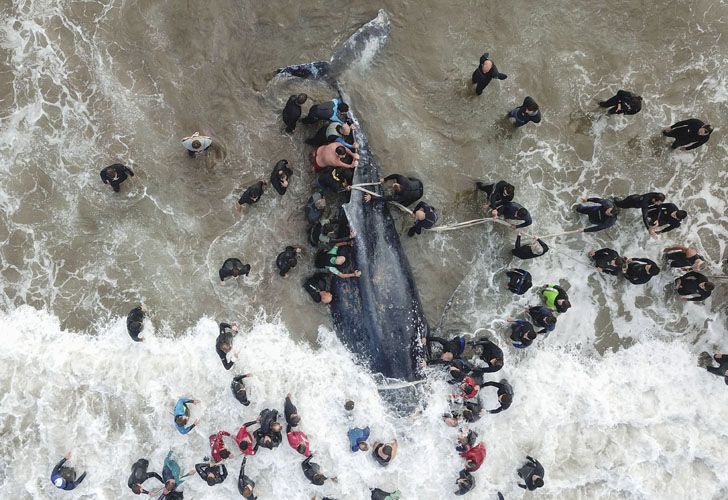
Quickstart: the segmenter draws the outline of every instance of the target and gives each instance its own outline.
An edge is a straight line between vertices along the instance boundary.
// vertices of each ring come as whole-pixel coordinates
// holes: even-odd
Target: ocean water
[[[683,304],[672,294],[668,270],[642,287],[595,274],[585,255],[589,249],[610,246],[629,256],[657,258],[664,247],[682,242],[697,246],[709,262],[706,275],[725,276],[728,179],[723,160],[728,148],[721,129],[727,106],[728,4],[716,1],[623,1],[395,2],[282,2],[68,1],[16,0],[0,5],[0,339],[0,498],[132,498],[126,484],[131,463],[145,456],[157,472],[171,447],[187,470],[209,453],[208,435],[224,429],[232,433],[266,407],[281,407],[289,391],[298,406],[318,462],[338,481],[319,488],[306,484],[297,455],[284,443],[276,451],[261,450],[247,465],[259,498],[367,498],[368,488],[401,489],[404,498],[450,499],[462,462],[453,449],[457,432],[440,421],[450,389],[437,369],[428,373],[424,410],[408,418],[395,418],[377,396],[375,379],[337,339],[326,310],[315,306],[297,285],[312,269],[307,257],[285,281],[276,274],[274,258],[287,244],[305,244],[302,209],[311,181],[303,139],[315,131],[301,125],[292,138],[280,133],[279,113],[289,94],[305,91],[320,101],[330,97],[324,85],[271,79],[275,67],[328,58],[334,47],[383,7],[391,15],[392,37],[385,49],[347,72],[342,80],[383,172],[414,173],[426,182],[426,200],[440,209],[443,224],[481,217],[471,178],[512,180],[518,200],[534,213],[533,233],[553,234],[583,223],[568,209],[581,195],[617,195],[660,190],[691,215],[683,227],[657,239],[648,238],[636,213],[623,212],[617,227],[603,233],[556,238],[550,254],[521,266],[533,272],[535,284],[559,280],[567,287],[575,307],[560,318],[556,331],[524,352],[507,349],[504,371],[517,393],[511,409],[473,424],[489,450],[471,498],[532,496],[517,487],[515,471],[528,453],[545,464],[547,485],[536,494],[544,498],[624,498],[647,499],[726,498],[728,395],[721,380],[696,366],[699,352],[728,349],[724,279],[705,304]],[[481,328],[505,347],[505,318],[538,301],[533,293],[520,298],[501,292],[514,234],[508,229],[490,224],[403,240],[430,324],[469,333]],[[271,192],[240,219],[231,207],[243,187],[267,174],[280,158],[287,158],[297,171],[285,197]],[[707,120],[717,128],[708,145],[687,153],[672,153],[659,129],[689,116]],[[370,424],[374,439],[400,439],[399,456],[385,471],[366,456],[348,452],[346,429]],[[607,117],[595,105],[622,87],[644,95],[644,111],[633,117]],[[89,478],[74,492],[57,492],[48,479],[52,467],[67,450]],[[488,50],[508,80],[493,83],[479,99],[469,93],[467,83],[481,53]],[[240,360],[226,373],[213,349],[218,321],[238,321],[242,331],[234,346]],[[211,489],[195,477],[184,485],[185,499],[236,498],[237,457],[229,462],[229,480]],[[170,413],[178,396],[201,398],[199,427],[186,437],[175,432]],[[543,107],[543,124],[511,131],[502,117],[529,94]],[[115,161],[127,162],[137,174],[117,196],[99,181],[98,170]],[[125,331],[125,313],[140,301],[151,311],[143,344],[132,344]],[[219,146],[205,158],[188,159],[178,140],[196,130],[212,135]],[[251,277],[220,286],[216,269],[232,255],[252,264]],[[232,373],[250,372],[250,407],[242,407],[229,394]],[[357,401],[353,416],[342,410],[347,397]],[[494,395],[485,393],[487,408],[495,408]]]

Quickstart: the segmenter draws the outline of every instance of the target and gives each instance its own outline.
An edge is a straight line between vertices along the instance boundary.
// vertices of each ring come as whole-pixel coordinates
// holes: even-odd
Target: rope
[[[354,184],[350,187],[354,188],[357,187],[371,186],[380,185],[380,183],[378,182],[372,182],[368,183],[364,183]]]
[[[365,185],[363,184],[359,184],[350,186],[352,190],[357,190],[378,198],[382,198],[382,196],[378,194],[359,186]],[[397,202],[389,200],[389,203],[395,206],[401,210],[410,214],[410,215],[414,215],[414,212],[408,208],[402,205]],[[366,185],[377,185],[380,183],[370,183]]]

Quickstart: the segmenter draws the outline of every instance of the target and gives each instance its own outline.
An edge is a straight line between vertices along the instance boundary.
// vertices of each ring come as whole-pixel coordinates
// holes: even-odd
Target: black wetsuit
[[[321,300],[320,291],[329,291],[330,287],[328,279],[328,273],[323,273],[319,272],[310,277],[304,282],[303,286],[306,291],[316,303],[320,303],[322,299]]]
[[[318,222],[321,218],[323,214],[324,209],[319,209],[315,206],[317,201],[324,197],[318,192],[314,192],[308,200],[304,210],[306,218],[309,224],[314,224]]]
[[[537,335],[532,324],[530,322],[523,320],[516,320],[511,325],[511,330],[510,339],[514,342],[519,343],[518,348],[525,348],[531,345],[535,339]]]
[[[381,457],[379,453],[378,454],[379,450],[384,448],[387,444],[382,443],[378,443],[372,450],[372,455],[379,465],[384,467],[388,466],[392,458],[392,453],[385,458]]]
[[[316,182],[317,188],[322,192],[327,192],[327,191],[336,193],[344,188],[344,182],[351,183],[352,173],[346,171],[351,169],[327,167],[318,176]]]
[[[464,337],[461,336],[455,337],[449,340],[434,336],[428,336],[427,339],[428,351],[431,351],[431,342],[436,342],[442,345],[442,354],[448,352],[453,354],[453,358],[458,358],[463,353],[465,346],[465,342]],[[449,362],[442,361],[438,358],[429,362],[431,364],[445,364]]]
[[[290,416],[298,414],[296,406],[292,403],[291,398],[287,396],[285,400],[284,407],[284,413],[285,419],[287,423],[290,427],[295,427],[301,422],[293,422]]]
[[[521,246],[521,237],[522,236],[518,235],[515,243],[515,247],[512,251],[512,254],[517,257],[524,260],[535,258],[543,255],[548,252],[549,248],[541,239],[536,240],[544,251],[540,254],[535,254],[532,249],[530,244]]]
[[[532,224],[532,219],[529,212],[521,205],[512,201],[504,203],[499,211],[504,218],[508,220],[519,220],[523,222],[515,226],[517,228],[521,228],[529,226]],[[517,217],[517,212],[522,209],[525,210],[521,217]]]
[[[323,103],[314,105],[310,108],[307,116],[301,122],[305,124],[312,124],[320,120],[328,120],[330,121],[334,118],[333,115],[335,104],[333,101],[328,101]],[[343,112],[339,111],[338,113],[338,119],[341,120]],[[344,103],[339,102],[339,107]]]
[[[263,185],[264,187],[264,181],[259,181],[253,185],[249,187],[243,192],[238,201],[238,204],[242,205],[247,204],[251,205],[259,201],[260,198],[264,192]]]
[[[298,254],[295,247],[291,246],[287,246],[284,251],[280,253],[277,257],[276,261],[276,265],[279,270],[279,274],[282,276],[286,276],[289,271],[297,265],[297,260]]]
[[[248,406],[250,403],[247,396],[247,391],[244,383],[244,379],[249,375],[241,374],[234,377],[231,383],[231,390],[234,396],[239,402],[245,406]]]
[[[415,220],[414,224],[408,231],[408,236],[412,237],[416,234],[420,235],[423,229],[430,229],[435,226],[438,219],[438,215],[436,209],[424,202],[420,201],[415,207],[414,212],[421,210],[425,213],[425,220]]]
[[[247,457],[244,457],[241,463],[241,465],[237,484],[239,493],[245,498],[252,500],[256,500],[257,498],[254,494],[255,482],[246,475],[244,471],[246,463]],[[244,490],[246,486],[250,487],[251,492],[250,496],[244,496]]]
[[[579,205],[576,209],[577,212],[588,215],[589,221],[595,225],[585,228],[584,227],[584,232],[594,232],[610,228],[617,222],[617,215],[610,215],[606,214],[607,210],[616,206],[613,201],[607,199],[593,198],[588,198],[587,201],[595,203],[598,205]]]
[[[721,355],[715,355],[714,359],[720,366],[716,367],[711,366],[706,368],[708,372],[720,376],[724,377],[724,381],[727,386],[728,384],[728,376],[725,375],[728,370],[728,355],[723,354]]]
[[[229,362],[227,359],[227,354],[221,348],[222,344],[228,342],[232,344],[234,335],[231,325],[226,323],[219,323],[219,334],[216,340],[216,351],[221,360],[223,365],[226,370],[229,370],[234,364],[234,362]]]
[[[354,142],[353,134],[343,135],[341,131],[342,124],[335,124],[335,134],[330,133],[332,123],[329,123],[319,128],[319,129],[315,135],[305,141],[310,146],[317,147],[335,142],[339,142],[343,145],[347,146],[352,152],[356,152],[356,150],[353,146]]]
[[[689,119],[678,122],[671,126],[671,131],[667,132],[663,131],[663,135],[676,139],[671,146],[672,150],[680,147],[687,146],[685,150],[692,150],[708,142],[711,134],[699,136],[698,130],[706,124],[698,119]]]
[[[676,289],[679,295],[683,296],[698,295],[695,297],[687,298],[688,301],[702,301],[710,297],[712,292],[699,287],[701,283],[709,282],[708,278],[702,274],[698,272],[691,271],[680,277],[680,286]]]
[[[666,258],[669,262],[672,268],[692,267],[697,260],[706,261],[700,254],[696,254],[691,257],[686,257],[686,252],[681,250],[677,250],[666,254]]]
[[[312,455],[307,458],[301,464],[303,472],[305,476],[312,484],[317,485],[323,485],[325,481],[326,477],[321,473],[321,468],[318,464],[311,462],[313,455]],[[316,478],[315,476],[319,475],[320,473],[322,478]]]
[[[237,258],[230,258],[226,259],[219,271],[219,276],[221,281],[224,281],[228,278],[233,276],[233,270],[235,269],[239,270],[241,276],[243,275],[248,276],[250,269],[250,265],[244,264]]]
[[[504,379],[499,382],[485,382],[481,385],[481,389],[485,387],[491,386],[497,388],[497,396],[500,397],[503,395],[509,395],[511,399],[500,403],[500,407],[496,409],[492,410],[488,410],[488,413],[495,414],[508,409],[512,403],[512,398],[514,393],[512,388],[510,384]]]
[[[679,210],[677,206],[672,203],[661,203],[663,204],[644,206],[642,209],[643,222],[648,229],[658,228],[655,232],[659,234],[668,232],[680,226],[682,221],[672,217],[672,213]]]
[[[270,183],[279,195],[283,195],[286,193],[287,187],[282,185],[283,178],[284,174],[289,183],[293,173],[292,169],[289,168],[287,160],[280,160],[275,165],[270,175]]]
[[[291,95],[286,103],[282,113],[283,122],[286,124],[286,132],[291,133],[295,130],[298,121],[302,113],[301,105],[297,103],[298,95]]]
[[[223,482],[226,478],[228,474],[225,464],[216,464],[211,466],[207,463],[200,463],[195,465],[195,469],[201,478],[210,486],[214,486]],[[213,473],[214,477],[212,478],[208,477],[208,473]]]
[[[467,400],[463,403],[463,410],[462,415],[466,422],[471,423],[478,421],[481,417],[481,412],[483,409],[482,402],[479,396],[476,396],[475,398]]]
[[[522,295],[528,291],[532,286],[532,279],[529,272],[521,269],[516,268],[507,271],[506,275],[509,279],[508,288],[511,292],[518,295]]]
[[[104,184],[110,184],[115,192],[120,192],[120,185],[129,177],[133,177],[134,175],[133,171],[128,167],[122,164],[113,164],[100,171],[100,176]],[[118,177],[114,180],[114,173],[116,173]]]
[[[481,95],[483,91],[491,81],[493,79],[505,80],[508,76],[499,72],[495,64],[493,62],[491,69],[486,73],[483,72],[482,67],[485,61],[489,59],[489,53],[484,53],[480,59],[480,63],[472,75],[471,82],[477,85],[475,91],[477,95]]]
[[[459,478],[466,481],[463,483],[457,483],[459,488],[454,494],[459,496],[467,493],[472,490],[475,485],[475,479],[468,471],[463,469],[459,474]]]
[[[640,209],[654,204],[658,197],[664,199],[664,194],[657,192],[652,192],[644,194],[637,194],[629,195],[622,199],[614,199],[614,203],[618,208],[629,209]]]
[[[622,268],[616,265],[612,265],[610,261],[620,258],[619,254],[614,250],[609,248],[603,248],[596,251],[593,257],[591,257],[595,266],[603,270],[604,273],[616,276],[622,273]]]
[[[449,363],[449,373],[453,380],[452,379],[451,383],[455,382],[456,383],[462,382],[466,377],[470,375],[474,368],[474,366],[464,359],[457,358],[450,362]]]
[[[524,100],[521,106],[514,108],[508,113],[508,117],[511,117],[515,119],[515,127],[520,127],[527,124],[529,122],[540,123],[542,117],[539,109],[533,114],[528,113],[528,108],[534,108],[538,106],[531,96],[527,96]]]
[[[475,347],[480,347],[480,359],[488,365],[486,368],[478,368],[477,371],[484,373],[489,373],[496,372],[502,369],[504,356],[501,348],[491,341],[487,339],[480,339],[470,344]],[[498,359],[502,362],[498,365],[494,366],[489,363],[493,359]]]
[[[128,313],[127,320],[127,330],[130,336],[134,341],[139,342],[143,340],[139,338],[139,336],[143,329],[144,312],[140,306],[134,308]]]
[[[388,181],[393,180],[400,185],[400,191],[387,196],[384,196],[378,199],[384,201],[394,201],[404,206],[408,206],[421,198],[424,193],[423,185],[420,180],[412,177],[407,177],[397,174],[393,174],[384,178],[384,181]]]
[[[280,445],[282,441],[282,435],[280,431],[273,431],[271,427],[273,423],[277,421],[278,415],[278,411],[276,410],[264,409],[260,414],[260,427],[253,434],[257,442],[255,448],[257,449],[259,445],[269,449],[272,449]],[[266,444],[262,441],[266,436],[271,438],[270,443]]]
[[[378,488],[375,488],[371,490],[371,500],[389,500],[394,493],[395,492],[389,492],[382,490]]]
[[[518,469],[518,475],[523,479],[525,484],[518,484],[518,486],[524,489],[528,489],[530,491],[536,490],[539,486],[534,484],[533,476],[538,476],[543,479],[545,474],[543,466],[541,465],[539,461],[527,455],[527,462],[522,467]]]
[[[641,258],[634,258],[628,265],[627,269],[624,274],[624,276],[631,284],[645,284],[653,277],[646,270],[646,266],[648,265],[652,266],[652,269],[656,269],[659,273],[659,268],[655,262],[649,259]]]
[[[555,323],[552,325],[547,325],[545,321],[546,317],[555,317],[552,310],[545,306],[533,306],[528,309],[529,314],[537,326],[542,327],[542,330],[538,332],[540,334],[553,331],[555,328]]]
[[[148,479],[155,478],[164,484],[164,481],[158,473],[154,472],[146,472],[149,465],[149,461],[142,458],[133,464],[131,470],[131,474],[128,480],[128,486],[131,490],[135,484],[141,485]],[[148,494],[149,490],[142,489],[140,493]]]
[[[513,195],[505,194],[505,189],[508,188],[514,192],[514,187],[502,179],[495,184],[489,184],[487,185],[478,181],[476,184],[477,189],[485,192],[487,197],[487,201],[491,210],[495,210],[500,211],[505,204],[513,200]]]
[[[600,107],[612,108],[608,110],[608,114],[620,114],[633,115],[638,113],[641,109],[642,104],[641,99],[639,99],[631,92],[623,90],[619,90],[616,95],[606,101],[599,102]],[[617,110],[617,105],[621,105],[620,110]]]

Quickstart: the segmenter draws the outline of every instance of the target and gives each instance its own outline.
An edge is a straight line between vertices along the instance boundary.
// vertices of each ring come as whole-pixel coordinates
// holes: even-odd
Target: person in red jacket
[[[290,446],[298,452],[308,458],[311,454],[310,449],[310,444],[308,439],[305,433],[298,431],[293,431],[291,425],[287,425],[287,438]]]
[[[480,388],[472,377],[467,376],[463,380],[459,387],[461,391],[460,396],[466,399],[472,399],[477,395]]]
[[[248,433],[247,427],[258,422],[252,421],[244,424],[239,430],[235,438],[235,440],[241,452],[245,455],[254,455],[256,452],[254,446],[253,438],[249,432]]]
[[[476,445],[467,449],[459,454],[466,459],[466,465],[465,467],[467,471],[472,472],[478,470],[486,458],[486,448],[483,442],[481,442]]]
[[[215,464],[230,457],[231,455],[230,451],[225,448],[225,444],[222,436],[232,436],[227,431],[221,431],[216,434],[209,437],[209,440],[211,448],[211,455]]]

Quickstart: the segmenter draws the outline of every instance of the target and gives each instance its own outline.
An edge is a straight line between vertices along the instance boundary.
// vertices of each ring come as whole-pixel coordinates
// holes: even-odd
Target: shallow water
[[[648,238],[636,213],[623,213],[615,230],[558,239],[548,255],[524,266],[537,282],[566,280],[575,308],[560,317],[556,332],[527,352],[512,353],[504,370],[518,394],[512,409],[477,424],[490,452],[473,495],[521,497],[513,472],[526,452],[538,457],[547,468],[546,486],[539,495],[555,498],[725,498],[722,422],[727,418],[722,381],[694,367],[700,350],[726,349],[726,295],[723,280],[705,305],[679,303],[668,289],[672,277],[666,272],[641,288],[594,274],[584,253],[608,245],[630,256],[656,258],[664,247],[687,241],[711,261],[706,274],[725,275],[728,187],[721,117],[726,115],[728,5],[715,1],[497,2],[349,2],[343,12],[339,2],[209,2],[59,2],[25,0],[0,5],[0,117],[0,299],[6,343],[0,377],[4,395],[0,413],[0,497],[45,498],[54,495],[46,473],[68,448],[89,470],[89,478],[77,492],[90,498],[116,498],[132,462],[146,454],[157,469],[170,444],[192,465],[206,454],[206,435],[223,427],[231,430],[267,405],[280,405],[287,391],[293,391],[323,465],[341,478],[326,494],[361,499],[369,486],[399,487],[407,498],[447,498],[461,463],[444,441],[455,437],[439,423],[446,386],[436,382],[424,418],[402,422],[386,416],[370,378],[329,333],[330,318],[300,291],[299,282],[312,268],[306,258],[285,281],[274,270],[275,255],[288,244],[305,244],[302,209],[311,181],[303,139],[316,130],[300,126],[292,138],[280,133],[279,113],[289,94],[304,90],[320,101],[330,96],[324,86],[271,79],[275,67],[328,58],[334,47],[384,7],[391,16],[391,43],[367,65],[356,66],[342,78],[383,172],[415,173],[426,182],[426,200],[440,209],[442,224],[481,217],[470,178],[509,179],[517,186],[516,199],[532,210],[538,234],[553,234],[582,223],[568,208],[581,196],[662,190],[691,216],[683,227],[656,240]],[[403,240],[429,321],[448,329],[504,331],[501,320],[536,300],[499,293],[514,234],[499,226],[485,226]],[[385,475],[364,458],[347,454],[341,402],[353,392],[378,437],[402,436],[408,444]],[[237,320],[245,333],[238,370],[255,372],[253,406],[235,407],[212,346],[216,321]],[[255,456],[254,475],[262,498],[311,498],[290,449]],[[288,158],[297,172],[284,198],[271,191],[240,220],[231,208],[243,187],[267,175],[280,158]],[[672,153],[659,128],[694,115],[717,126],[708,145],[688,153]],[[174,433],[166,412],[183,392],[205,400],[204,426],[187,441]],[[595,104],[620,88],[635,89],[646,99],[643,111],[634,117],[607,117]],[[470,94],[467,83],[481,53],[487,49],[508,80],[492,83],[480,99]],[[527,94],[542,104],[543,123],[512,131],[501,118]],[[122,317],[140,300],[152,311],[147,344],[129,346]],[[221,147],[205,158],[188,159],[178,141],[196,129],[214,136]],[[118,160],[131,165],[137,175],[116,195],[99,181],[99,169]],[[251,277],[220,286],[216,269],[231,255],[252,264]],[[216,498],[236,490],[231,480],[212,490],[195,479],[185,487],[191,498]]]

